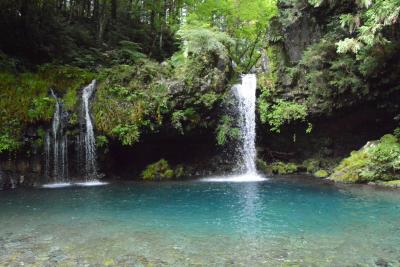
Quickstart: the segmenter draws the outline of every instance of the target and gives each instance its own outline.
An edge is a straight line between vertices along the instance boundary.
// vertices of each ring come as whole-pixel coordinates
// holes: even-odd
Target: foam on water
[[[213,177],[204,178],[199,181],[206,182],[260,182],[268,180],[267,178],[263,177],[256,173],[246,173],[244,174],[227,176]]]
[[[109,183],[105,182],[103,182],[96,180],[92,180],[94,181],[82,182],[76,183],[76,185],[85,187],[100,186],[106,185]]]
[[[69,187],[73,185],[72,183],[52,183],[48,184],[45,184],[40,187],[44,188],[62,188]]]

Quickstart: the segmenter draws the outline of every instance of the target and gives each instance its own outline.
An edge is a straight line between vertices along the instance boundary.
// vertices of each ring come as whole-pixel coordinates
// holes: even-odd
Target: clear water
[[[341,266],[400,266],[400,191],[381,191],[366,187],[348,187],[342,188],[310,182],[276,179],[269,179],[268,181],[252,183],[211,183],[194,181],[178,183],[141,183],[119,184],[97,187],[71,187],[60,189],[37,189],[0,192],[0,265],[51,266],[102,266],[106,265],[123,266]]]

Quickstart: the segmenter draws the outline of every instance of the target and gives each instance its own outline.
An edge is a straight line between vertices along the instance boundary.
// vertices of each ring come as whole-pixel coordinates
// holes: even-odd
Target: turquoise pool
[[[279,178],[255,183],[220,183],[193,181],[188,182],[112,184],[98,187],[74,187],[58,189],[22,189],[0,192],[0,265],[53,266],[263,266],[400,266],[400,191],[380,190],[372,187],[346,186],[339,187],[309,179],[292,178],[288,179]]]

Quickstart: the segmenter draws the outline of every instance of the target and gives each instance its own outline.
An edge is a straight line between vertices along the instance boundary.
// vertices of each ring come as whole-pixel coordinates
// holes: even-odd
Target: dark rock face
[[[321,31],[320,26],[316,23],[314,19],[308,16],[302,14],[290,25],[284,30],[285,47],[288,56],[291,62],[298,62],[301,58],[303,51],[311,44],[318,41],[321,36]]]
[[[40,183],[42,179],[42,163],[40,157],[34,156],[29,158],[13,159],[5,160],[0,162],[0,190],[12,189],[21,186],[34,186]]]
[[[301,58],[304,50],[311,44],[319,41],[322,36],[322,28],[321,24],[317,22],[317,18],[313,14],[314,11],[307,1],[280,1],[279,5],[280,9],[280,22],[282,25],[282,29],[283,41],[286,53],[291,63],[297,63]]]

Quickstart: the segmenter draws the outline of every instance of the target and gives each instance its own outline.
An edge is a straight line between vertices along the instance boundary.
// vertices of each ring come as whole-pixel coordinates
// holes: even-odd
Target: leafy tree
[[[398,27],[398,23],[400,14],[400,0],[377,0],[375,1],[366,0],[357,2],[361,9],[361,12],[356,14],[343,14],[340,18],[342,26],[347,29],[351,34],[356,33],[355,36],[337,42],[337,51],[340,53],[345,53],[351,51],[357,54],[361,54],[361,51],[370,49],[378,45],[384,45],[390,42],[387,31],[384,31],[389,27]]]
[[[214,0],[207,0],[194,5],[188,16],[186,23],[183,27],[187,28],[197,28],[201,25],[206,28],[215,28],[231,37],[235,42],[226,42],[229,58],[234,62],[237,67],[238,72],[246,73],[252,68],[261,56],[261,51],[265,46],[265,39],[268,28],[269,22],[277,13],[276,0],[257,0],[251,1],[229,0],[218,1]]]

